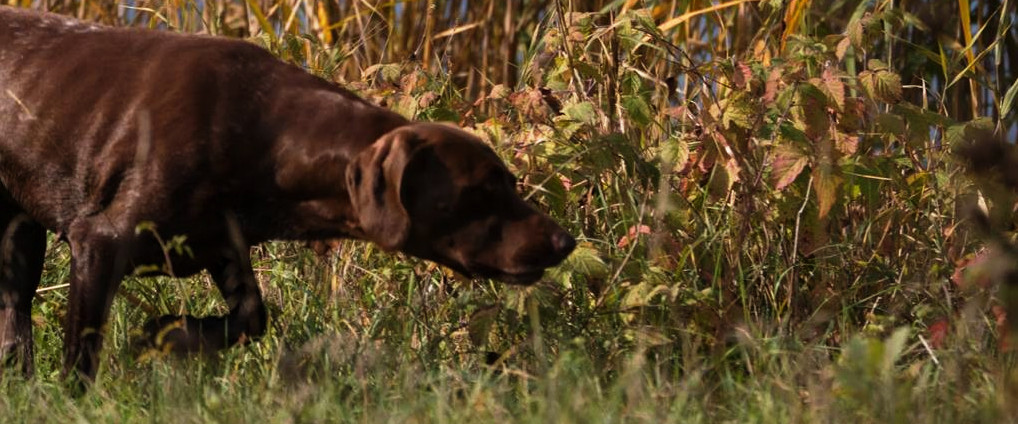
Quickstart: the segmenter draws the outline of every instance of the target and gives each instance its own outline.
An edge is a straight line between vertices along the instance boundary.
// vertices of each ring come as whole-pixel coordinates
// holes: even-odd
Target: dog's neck
[[[387,109],[373,105],[343,90],[330,85],[317,84],[316,78],[305,87],[280,87],[267,102],[271,107],[266,122],[274,128],[272,133],[276,134],[275,151],[275,179],[282,196],[290,205],[291,217],[283,234],[274,236],[302,240],[315,240],[342,237],[365,238],[353,210],[345,178],[347,165],[361,152],[389,131],[409,123],[407,119]]]

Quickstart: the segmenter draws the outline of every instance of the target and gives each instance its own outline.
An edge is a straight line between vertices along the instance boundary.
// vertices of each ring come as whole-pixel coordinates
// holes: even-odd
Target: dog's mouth
[[[488,278],[500,281],[507,284],[528,286],[533,284],[540,280],[544,273],[545,269],[543,268],[530,269],[521,271],[507,271],[483,265],[474,264],[465,268],[457,266],[451,268],[469,278]]]
[[[518,285],[526,285],[528,286],[533,284],[540,280],[544,273],[543,269],[539,270],[519,273],[503,273],[499,276],[491,277],[502,281],[509,284]]]

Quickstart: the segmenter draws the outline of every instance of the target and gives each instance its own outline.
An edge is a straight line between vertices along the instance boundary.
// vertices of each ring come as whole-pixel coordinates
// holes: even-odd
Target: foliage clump
[[[299,246],[279,243],[257,248],[255,258],[276,326],[265,342],[225,353],[219,364],[133,363],[116,338],[145,318],[118,299],[104,380],[91,397],[121,405],[146,405],[153,419],[200,403],[193,420],[240,420],[260,411],[277,420],[388,420],[509,419],[586,421],[611,416],[660,421],[995,421],[1010,417],[1016,383],[1005,316],[1015,305],[1007,289],[1013,256],[1015,198],[1013,172],[1017,43],[1014,6],[1006,2],[688,1],[457,2],[205,1],[107,3],[69,0],[45,2],[52,10],[106,23],[245,37],[289,61],[414,119],[454,121],[492,144],[520,177],[523,192],[581,237],[576,253],[535,288],[509,288],[486,282],[465,282],[432,264],[380,254],[365,244],[344,241],[335,255],[318,259]],[[211,287],[201,280],[189,286],[139,280],[125,285],[126,298],[158,310],[222,313],[221,306],[192,291]],[[36,312],[45,346],[58,346],[61,293],[44,294]],[[25,404],[56,395],[44,376],[35,392],[4,380],[0,405],[26,413]],[[34,414],[53,417],[124,414],[96,404],[85,413],[72,406]],[[47,273],[56,285],[67,269],[67,251],[51,248]],[[40,369],[56,370],[58,349],[43,349]]]

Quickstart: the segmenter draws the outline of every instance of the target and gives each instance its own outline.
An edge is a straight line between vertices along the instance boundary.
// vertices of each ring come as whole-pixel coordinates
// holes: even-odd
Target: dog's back
[[[293,113],[280,98],[279,81],[285,81],[286,90],[347,94],[299,69],[279,62],[262,48],[243,41],[214,37],[188,36],[165,32],[103,27],[53,15],[0,7],[0,179],[15,202],[50,229],[61,232],[76,215],[98,213],[135,215],[144,220],[179,219],[181,215],[200,215],[213,204],[229,201],[225,194],[237,199],[255,199],[260,194],[247,191],[269,189],[274,147],[282,126],[276,118]],[[230,186],[231,181],[242,181],[245,187]]]

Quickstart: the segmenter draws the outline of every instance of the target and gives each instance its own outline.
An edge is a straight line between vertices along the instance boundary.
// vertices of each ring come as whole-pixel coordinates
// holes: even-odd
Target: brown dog
[[[69,302],[65,325],[64,372],[91,380],[96,373],[104,323],[120,280],[139,265],[162,264],[161,272],[181,278],[208,269],[231,310],[226,317],[162,317],[148,324],[152,328],[177,320],[186,326],[161,338],[179,351],[211,350],[260,336],[266,328],[266,313],[248,257],[249,246],[272,239],[305,240],[356,238],[443,264],[465,275],[528,285],[540,278],[544,269],[559,264],[573,249],[576,241],[549,217],[526,204],[515,191],[514,178],[493,151],[467,132],[444,125],[412,122],[277,59],[259,47],[242,41],[141,30],[106,28],[51,15],[0,7],[0,231],[0,354],[19,362],[31,374],[32,352],[30,305],[39,281],[48,229],[68,241],[72,257]],[[189,254],[170,253],[170,263],[151,232],[135,232],[143,222],[152,222],[160,235],[186,235]]]

